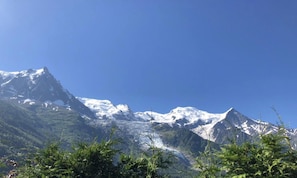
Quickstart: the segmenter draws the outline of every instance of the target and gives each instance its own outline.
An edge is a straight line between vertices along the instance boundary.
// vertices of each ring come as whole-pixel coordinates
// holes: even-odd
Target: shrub
[[[139,158],[131,155],[127,155],[114,148],[117,141],[109,139],[108,141],[94,142],[90,144],[84,143],[80,143],[73,147],[71,151],[65,151],[60,148],[58,144],[54,143],[41,150],[28,160],[27,164],[18,170],[20,177],[52,178],[59,177],[73,177],[94,178],[123,177],[123,178],[140,177],[151,178],[164,177],[158,170],[166,168],[170,165],[169,157],[166,157],[162,150],[152,147],[148,152],[144,152]]]
[[[246,142],[240,145],[234,141],[229,144],[223,146],[221,150],[212,152],[208,151],[201,155],[197,160],[197,164],[201,174],[198,177],[246,177],[289,177],[297,177],[297,151],[292,149],[289,137],[286,135],[284,127],[280,127],[278,133],[274,134],[261,135],[258,141],[253,143],[249,142]]]

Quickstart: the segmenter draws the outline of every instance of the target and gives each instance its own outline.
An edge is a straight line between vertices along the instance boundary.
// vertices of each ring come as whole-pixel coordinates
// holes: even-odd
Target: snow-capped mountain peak
[[[115,123],[129,129],[130,133],[150,133],[153,129],[153,125],[169,125],[172,129],[177,128],[186,129],[205,139],[220,143],[224,143],[228,137],[232,137],[235,132],[230,130],[235,130],[245,137],[251,137],[255,135],[275,132],[278,128],[271,124],[254,120],[249,118],[232,108],[222,113],[211,113],[192,107],[178,107],[167,113],[163,114],[151,111],[139,112],[134,113],[128,106],[124,104],[114,105],[111,101],[86,98],[75,97],[56,80],[46,67],[34,70],[32,69],[16,72],[10,72],[0,71],[0,98],[17,100],[20,103],[32,105],[37,103],[41,103],[46,107],[50,105],[54,105],[58,107],[63,106],[76,111],[90,120],[89,124],[98,124]],[[296,130],[290,134],[296,135]]]
[[[74,98],[68,91],[64,89],[60,83],[54,78],[46,67],[39,69],[33,69],[25,70],[18,72],[7,72],[1,71],[0,76],[0,84],[1,82],[0,95],[2,97],[11,98],[11,97],[15,98],[32,99],[40,101],[48,101],[52,102],[59,101],[59,103],[65,105],[69,105],[69,100]]]
[[[73,109],[78,111],[78,112],[91,118],[94,118],[94,114],[90,111],[91,110],[79,101],[67,90],[61,85],[49,71],[46,67],[39,69],[33,69],[25,70],[17,72],[10,72],[0,71],[0,98],[13,99],[23,101],[28,100],[50,103],[61,106],[66,106]]]
[[[45,67],[40,69],[35,70],[31,69],[27,70],[12,72],[0,71],[0,75],[1,87],[2,87],[9,84],[11,82],[17,78],[26,78],[29,80],[26,82],[34,84],[37,82],[35,80],[45,73],[49,73],[48,69]]]
[[[169,112],[169,113],[164,114],[160,114],[155,112],[147,111],[142,113],[140,112],[136,113],[137,116],[146,120],[150,120],[154,122],[160,123],[177,124],[181,126],[189,126],[195,124],[204,125],[212,123],[215,123],[225,118],[227,113],[230,111],[228,110],[227,112],[220,114],[214,114],[192,107],[177,107]]]
[[[93,111],[98,119],[115,119],[134,120],[135,118],[133,113],[129,106],[124,104],[115,105],[110,102],[112,101],[106,100],[91,99],[89,98],[77,97],[77,99],[78,99]]]
[[[189,124],[192,124],[199,121],[206,124],[206,123],[210,123],[217,122],[225,118],[227,112],[222,114],[215,114],[211,113],[201,110],[197,109],[193,107],[177,107],[170,112],[169,115],[175,118],[175,120],[180,119],[187,118],[187,119],[189,122]]]

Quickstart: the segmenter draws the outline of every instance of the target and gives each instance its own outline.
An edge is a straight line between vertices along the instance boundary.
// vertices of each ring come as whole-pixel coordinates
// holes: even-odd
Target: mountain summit
[[[51,75],[46,67],[36,70],[31,69],[18,72],[8,72],[0,71],[0,78],[1,86],[0,91],[1,97],[12,98],[10,97],[19,98],[27,98],[36,100],[41,101],[54,101],[58,99],[62,99],[62,100],[66,101],[72,97],[69,92],[64,90],[60,83],[56,81],[54,77]],[[63,92],[60,91],[63,90]]]
[[[16,72],[10,72],[0,71],[0,98],[23,100],[29,99],[31,100],[43,102],[49,102],[58,105],[67,106],[74,110],[75,110],[82,114],[91,118],[95,118],[94,113],[77,99],[56,80],[46,67],[36,70],[32,69]]]

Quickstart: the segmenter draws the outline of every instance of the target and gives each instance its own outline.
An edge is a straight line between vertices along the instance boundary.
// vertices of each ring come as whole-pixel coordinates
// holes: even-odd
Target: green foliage
[[[116,143],[111,140],[106,141],[102,141],[101,143],[93,142],[92,144],[80,143],[71,151],[63,151],[57,143],[51,144],[44,149],[40,150],[32,159],[28,160],[27,164],[19,170],[21,177],[50,177],[82,177],[86,178],[101,177],[117,177],[117,166],[114,165],[113,162],[114,157],[117,151],[111,147]]]
[[[27,164],[19,169],[19,173],[20,177],[32,177],[41,178],[45,177],[49,178],[60,177],[81,177],[86,178],[117,177],[128,178],[135,177],[154,178],[163,177],[160,170],[168,167],[171,163],[168,157],[159,149],[152,147],[149,151],[144,153],[139,157],[124,154],[114,148],[117,143],[117,141],[111,139],[107,141],[104,140],[99,143],[95,141],[90,144],[84,143],[80,143],[73,147],[72,151],[63,151],[58,144],[52,144],[36,153],[33,158],[28,160]]]
[[[149,178],[153,178],[164,177],[159,171],[162,169],[166,169],[172,164],[171,160],[170,155],[166,156],[162,150],[158,148],[152,146],[151,148],[150,146],[149,152],[147,152],[143,153],[140,157],[136,157],[132,155],[128,155],[122,154],[120,159],[121,175],[122,177],[133,178],[144,177]]]
[[[117,142],[110,140],[106,141],[104,139],[101,143],[95,142],[90,145],[84,143],[80,143],[73,153],[71,155],[70,159],[71,163],[70,165],[74,175],[74,177],[83,177],[87,178],[98,177],[117,177],[119,173],[118,168],[113,162],[115,158],[115,156],[118,152],[117,150],[113,149],[113,145]]]
[[[199,157],[196,160],[196,166],[199,170],[199,177],[208,178],[212,178],[221,177],[221,174],[218,159],[214,153],[214,149],[213,151],[211,148],[209,143],[207,147],[206,147],[204,152],[200,153]]]
[[[2,168],[2,169],[6,167],[5,163],[4,165],[4,160],[0,159],[0,168]],[[0,175],[0,177],[3,177],[4,176],[1,172]]]
[[[19,176],[22,177],[53,177],[57,177],[70,176],[72,171],[68,169],[69,165],[68,159],[69,155],[62,151],[57,143],[53,143],[44,149],[35,154],[33,159],[32,160],[28,160],[26,166],[20,168],[19,171]]]
[[[285,130],[281,126],[278,133],[274,134],[269,134],[260,136],[259,141],[253,143],[249,142],[246,142],[240,145],[235,142],[231,142],[231,143],[223,146],[220,151],[210,152],[206,152],[197,159],[198,167],[201,172],[199,177],[269,177],[297,177],[297,151],[292,149],[289,137],[285,135]]]

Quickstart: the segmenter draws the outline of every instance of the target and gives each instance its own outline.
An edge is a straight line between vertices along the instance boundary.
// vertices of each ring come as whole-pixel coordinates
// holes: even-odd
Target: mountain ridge
[[[213,127],[226,118],[227,114],[229,114],[229,122],[234,122],[238,128],[243,123],[260,124],[264,125],[269,123],[253,120],[243,115],[232,107],[223,113],[210,113],[190,106],[186,107],[177,107],[173,109],[168,113],[163,114],[151,111],[137,112],[133,112],[129,106],[125,104],[114,105],[111,101],[79,97],[76,97],[63,87],[61,83],[57,81],[49,71],[47,67],[44,67],[40,69],[31,69],[14,72],[10,72],[0,71],[0,80],[1,84],[0,91],[0,96],[5,98],[19,99],[23,99],[23,102],[30,100],[35,100],[43,102],[51,102],[57,105],[66,106],[78,111],[87,118],[91,119],[101,119],[105,118],[114,119],[137,120],[161,123],[166,123],[170,125],[174,124],[191,129],[192,131],[206,139],[214,141],[216,140],[210,136],[212,132],[209,127]],[[252,134],[246,125],[243,130],[248,134]],[[249,122],[245,123],[247,118]],[[237,120],[232,119],[230,118],[237,118]]]
[[[74,109],[85,115],[86,117],[95,118],[94,114],[89,108],[84,105],[79,101],[67,90],[62,86],[60,82],[56,80],[54,76],[50,73],[47,67],[40,69],[30,69],[17,72],[10,72],[0,71],[0,80],[1,84],[0,91],[0,96],[3,98],[15,99],[20,100],[24,100],[28,99],[35,100],[43,102],[51,102],[59,105],[63,105]]]
[[[52,112],[58,112],[60,107],[65,109],[62,113],[68,115],[65,110],[70,110],[79,113],[80,117],[84,119],[84,123],[90,127],[106,130],[115,126],[119,131],[121,136],[125,137],[129,142],[137,144],[142,148],[146,148],[148,143],[152,143],[157,147],[174,152],[177,155],[183,160],[186,154],[192,154],[197,155],[199,151],[209,141],[216,144],[225,144],[232,138],[236,138],[239,142],[243,142],[257,135],[277,132],[278,127],[270,123],[255,120],[245,116],[232,107],[223,113],[211,113],[192,107],[177,107],[164,114],[151,111],[135,112],[126,104],[122,104],[114,105],[111,101],[80,97],[74,96],[62,86],[49,71],[46,67],[40,69],[31,69],[18,72],[10,72],[0,71],[0,98],[13,101],[30,108],[39,108],[39,112],[43,108],[51,108]],[[297,144],[297,131],[293,129],[287,131],[292,138]],[[196,150],[197,153],[184,152],[183,149],[192,152]],[[186,137],[179,134],[186,134]],[[45,116],[41,112],[40,116]],[[47,114],[51,111],[46,110]],[[188,140],[184,143],[182,140]],[[190,141],[198,142],[196,144]],[[191,145],[190,149],[187,145]]]

